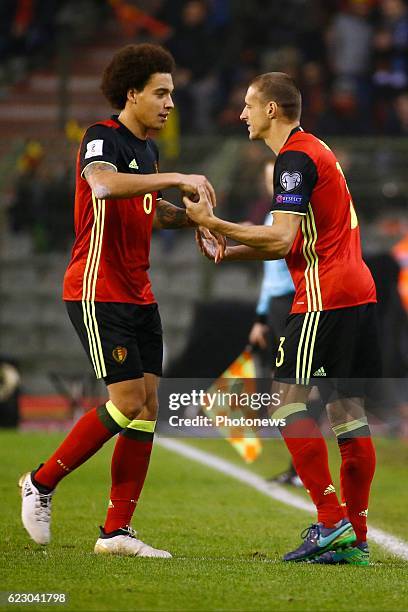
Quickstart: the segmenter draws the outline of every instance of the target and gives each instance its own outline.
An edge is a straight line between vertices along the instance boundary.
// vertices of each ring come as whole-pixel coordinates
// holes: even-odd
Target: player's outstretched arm
[[[196,203],[186,196],[182,199],[186,206],[188,216],[197,223],[213,232],[218,233],[241,243],[240,247],[227,247],[224,259],[228,260],[269,259],[277,259],[285,257],[289,252],[293,244],[302,219],[302,215],[281,213],[274,213],[274,222],[272,226],[244,226],[219,219],[214,214],[212,208],[204,190],[199,188],[200,199]]]
[[[271,260],[282,259],[283,257],[279,252],[272,252],[244,245],[230,246],[225,247],[223,256],[219,255],[216,256],[216,240],[213,238],[204,239],[198,236],[196,239],[200,250],[205,257],[216,263],[221,263],[221,261],[248,261]]]
[[[212,206],[216,206],[216,199],[215,192],[211,184],[205,176],[201,175],[188,175],[176,173],[132,174],[117,172],[115,168],[112,164],[104,162],[95,162],[89,164],[84,170],[84,177],[87,181],[96,197],[100,199],[113,199],[128,198],[147,193],[173,187],[179,188],[183,193],[194,194],[198,193],[198,188],[201,187],[205,192]]]

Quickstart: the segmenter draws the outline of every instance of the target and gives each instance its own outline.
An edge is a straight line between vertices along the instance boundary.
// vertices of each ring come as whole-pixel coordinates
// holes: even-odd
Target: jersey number
[[[285,354],[284,353],[283,346],[285,339],[285,337],[280,337],[280,341],[278,349],[278,351],[276,359],[276,367],[280,367],[283,363]]]
[[[350,203],[351,225],[351,229],[355,229],[358,225],[358,219],[355,210],[354,206],[345,176],[343,171],[339,162],[337,162],[336,165],[337,168],[343,178],[344,179],[347,191],[350,197]]]
[[[355,229],[359,225],[358,220],[351,195],[344,173],[339,162],[337,160],[336,165],[339,172],[343,178],[345,182],[346,188],[350,198],[350,205],[351,225],[351,229]],[[319,139],[321,143],[327,150],[331,151],[330,147],[323,141]]]
[[[153,204],[153,197],[151,193],[147,193],[144,197],[143,202],[143,207],[146,214],[148,215],[152,212]]]

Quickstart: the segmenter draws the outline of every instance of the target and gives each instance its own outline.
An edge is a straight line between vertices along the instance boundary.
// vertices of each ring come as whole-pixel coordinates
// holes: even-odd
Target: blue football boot
[[[308,561],[328,551],[334,551],[349,547],[356,541],[356,536],[353,527],[346,517],[341,522],[339,526],[332,528],[325,528],[321,523],[313,524],[302,532],[301,537],[304,541],[297,549],[286,554],[283,559],[285,561]]]

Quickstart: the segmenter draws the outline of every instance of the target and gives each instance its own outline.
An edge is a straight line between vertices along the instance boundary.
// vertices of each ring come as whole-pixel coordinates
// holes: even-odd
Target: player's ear
[[[272,120],[272,119],[276,118],[277,114],[277,103],[274,101],[269,101],[266,108],[266,111],[268,118]]]
[[[127,100],[131,102],[132,104],[136,104],[137,100],[137,95],[138,91],[133,88],[132,88],[128,90],[127,95]]]

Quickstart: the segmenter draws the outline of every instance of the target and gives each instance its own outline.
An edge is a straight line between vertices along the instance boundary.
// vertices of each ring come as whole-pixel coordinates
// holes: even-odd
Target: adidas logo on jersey
[[[316,372],[314,372],[313,376],[316,377],[326,377],[326,373],[324,367],[320,367]]]
[[[129,164],[129,168],[138,170],[139,168],[139,167],[136,160],[134,158]]]
[[[335,493],[335,487],[331,484],[325,489],[324,494],[324,496],[328,495],[332,493]]]

